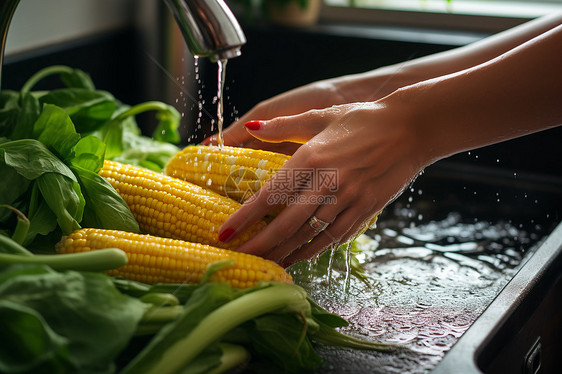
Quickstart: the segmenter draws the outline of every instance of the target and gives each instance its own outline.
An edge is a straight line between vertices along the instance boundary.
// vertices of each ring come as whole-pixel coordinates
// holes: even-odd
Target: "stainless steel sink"
[[[522,268],[460,339],[433,372],[438,373],[522,373],[529,374],[558,372],[562,366],[562,343],[560,339],[562,332],[562,224],[560,224],[530,258]]]
[[[371,340],[403,344],[410,350],[396,353],[365,352],[325,347],[318,348],[327,362],[321,373],[534,373],[555,373],[562,362],[560,338],[562,331],[562,180],[558,176],[508,172],[503,168],[452,162],[442,162],[431,167],[380,217],[377,228],[368,232],[376,244],[362,260],[372,283],[369,289],[359,283],[352,284],[348,294],[341,292],[342,277],[332,273],[333,280],[313,281],[305,286],[321,305],[346,317],[352,323],[347,332]]]

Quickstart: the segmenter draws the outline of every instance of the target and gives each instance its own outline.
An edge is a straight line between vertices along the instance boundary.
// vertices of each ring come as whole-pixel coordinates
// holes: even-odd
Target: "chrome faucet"
[[[234,15],[223,0],[164,0],[170,9],[192,54],[201,57],[207,57],[212,61],[232,58],[241,55],[241,46],[247,41],[244,34]],[[0,52],[0,84],[5,45],[9,26],[14,12],[20,0],[0,0],[0,35],[1,39]]]
[[[231,11],[223,0],[165,0],[169,7],[177,23],[190,50],[194,55],[202,57],[209,57],[212,61],[216,61],[220,59],[229,59],[241,55],[241,47],[246,41],[243,31]]]

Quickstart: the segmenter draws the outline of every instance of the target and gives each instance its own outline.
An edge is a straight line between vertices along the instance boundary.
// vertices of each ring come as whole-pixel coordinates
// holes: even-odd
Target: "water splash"
[[[344,292],[348,292],[350,287],[351,277],[352,268],[351,263],[352,256],[351,251],[351,249],[353,242],[351,241],[345,244],[345,275],[344,288]]]
[[[328,271],[329,278],[294,278],[323,307],[346,318],[350,323],[344,332],[367,340],[401,344],[409,348],[409,353],[384,354],[326,350],[326,373],[338,373],[342,366],[347,370],[351,361],[364,372],[424,373],[434,368],[445,354],[470,326],[513,276],[529,251],[540,242],[541,232],[532,233],[511,222],[493,221],[464,217],[458,213],[451,213],[442,219],[424,222],[415,208],[396,205],[393,215],[379,221],[376,228],[359,237],[354,243],[361,253],[354,257],[362,264],[367,282],[351,275],[349,264],[351,246],[346,246],[345,267]],[[328,267],[333,268],[336,254],[341,253],[332,248]],[[412,225],[412,216],[421,219]],[[308,269],[313,270],[317,262]]]

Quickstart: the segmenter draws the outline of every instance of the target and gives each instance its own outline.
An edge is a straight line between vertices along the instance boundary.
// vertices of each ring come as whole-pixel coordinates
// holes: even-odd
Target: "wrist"
[[[414,164],[421,170],[426,167],[435,162],[450,155],[450,151],[447,147],[446,134],[446,130],[443,126],[443,122],[438,113],[439,109],[430,104],[431,100],[428,96],[431,94],[429,85],[425,84],[415,84],[403,87],[398,89],[386,97],[377,102],[382,104],[387,112],[392,114],[392,119],[398,126],[402,126],[404,134],[411,140],[410,143],[412,148],[410,156]]]

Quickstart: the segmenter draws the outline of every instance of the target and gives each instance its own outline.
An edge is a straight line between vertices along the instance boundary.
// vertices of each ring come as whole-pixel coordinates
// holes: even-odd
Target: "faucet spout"
[[[192,54],[202,57],[207,57],[212,61],[232,58],[241,55],[241,46],[246,43],[246,38],[234,15],[223,0],[164,0],[172,13]],[[8,30],[13,15],[20,0],[1,0],[0,6],[0,89],[4,53]]]
[[[232,58],[241,55],[241,46],[246,43],[246,38],[239,24],[231,11],[223,0],[165,0],[171,11],[177,23],[190,50],[194,55],[202,57],[207,57],[212,61]]]

